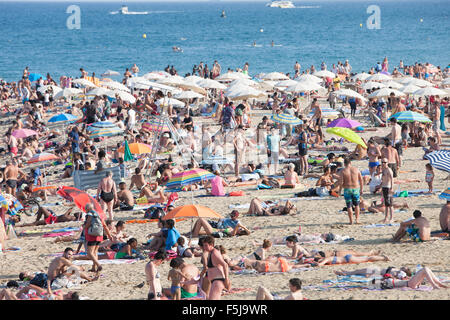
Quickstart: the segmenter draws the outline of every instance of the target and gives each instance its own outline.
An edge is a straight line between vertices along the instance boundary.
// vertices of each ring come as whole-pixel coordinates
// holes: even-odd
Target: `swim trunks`
[[[355,188],[345,188],[344,191],[344,197],[346,204],[347,208],[351,208],[353,206],[358,206],[360,202],[360,194],[359,189]]]
[[[379,164],[379,162],[377,161],[375,162],[369,162],[369,168],[377,167]]]
[[[349,263],[352,256],[351,254],[348,254],[344,256],[345,261],[348,263]]]
[[[13,189],[17,187],[17,180],[13,179],[8,179],[10,180],[6,180],[6,185],[7,183],[8,187],[13,188]]]
[[[190,293],[186,291],[182,288],[181,289],[181,297],[182,299],[196,297],[198,294],[198,292],[194,293]]]
[[[389,163],[388,166],[392,171],[393,173],[393,177],[396,178],[398,174],[397,169],[397,165],[394,163]]]
[[[172,284],[171,289],[171,294],[174,295],[177,290],[182,288],[179,286],[173,286]]]
[[[385,206],[389,207],[392,206],[393,198],[392,200],[392,195],[390,193],[390,188],[384,187],[382,187],[382,190],[384,202]]]
[[[53,212],[51,212],[51,214],[45,219],[45,223],[48,225],[53,224],[57,221],[57,216],[53,214]]]
[[[423,241],[420,237],[419,230],[413,223],[406,231],[410,237],[412,241],[417,242],[423,242]]]

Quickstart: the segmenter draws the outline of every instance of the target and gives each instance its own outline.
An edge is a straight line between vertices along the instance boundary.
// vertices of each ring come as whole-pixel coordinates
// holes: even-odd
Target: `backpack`
[[[96,212],[95,211],[91,217],[91,224],[88,230],[88,234],[92,236],[103,236],[103,226],[100,218]]]

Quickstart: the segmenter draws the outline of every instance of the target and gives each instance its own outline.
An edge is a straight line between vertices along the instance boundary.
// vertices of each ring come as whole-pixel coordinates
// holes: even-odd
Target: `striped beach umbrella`
[[[123,130],[118,127],[113,127],[109,128],[93,128],[96,129],[89,132],[89,137],[93,139],[93,138],[106,137],[114,136],[119,135],[123,133]]]
[[[116,124],[109,121],[100,121],[98,122],[97,122],[90,124],[88,128],[87,127],[87,131],[93,131],[98,129],[99,128],[113,128],[118,126]]]
[[[56,160],[60,158],[59,157],[55,155],[50,153],[43,152],[41,153],[35,154],[34,156],[27,161],[27,163],[31,164],[32,163],[36,163],[40,162]]]
[[[63,114],[59,114],[52,117],[48,120],[49,123],[64,122],[70,122],[78,120],[78,119],[79,118],[74,115],[66,113],[61,113]]]
[[[20,210],[24,209],[21,203],[13,196],[7,193],[0,193],[0,207],[8,210],[7,213],[11,215],[13,215],[17,214]],[[2,223],[1,219],[0,223]]]
[[[170,131],[169,127],[164,123],[159,121],[158,119],[150,119],[149,121],[142,124],[142,130],[148,131],[150,132],[154,131],[158,131],[162,130],[163,132],[166,131]]]
[[[450,188],[448,188],[440,194],[439,197],[441,199],[449,201],[450,199]]]
[[[446,150],[439,150],[441,151],[436,151],[429,153],[423,157],[428,160],[429,160],[431,165],[437,169],[448,172],[450,172],[450,151]]]
[[[279,123],[291,125],[298,125],[303,123],[303,121],[293,115],[285,113],[278,113],[280,114],[276,114],[272,115],[271,119],[276,122]]]
[[[415,121],[427,123],[431,122],[431,121],[428,117],[423,114],[417,112],[409,111],[403,111],[395,114],[390,117],[389,120],[393,118],[396,118],[398,122],[413,122]]]
[[[215,175],[204,169],[197,168],[195,169],[189,170],[174,174],[171,179],[167,182],[166,186],[168,189],[180,187],[207,180],[214,179]]]

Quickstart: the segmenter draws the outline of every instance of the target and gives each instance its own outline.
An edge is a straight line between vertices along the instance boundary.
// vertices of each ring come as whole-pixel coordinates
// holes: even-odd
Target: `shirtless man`
[[[73,208],[69,208],[63,215],[56,216],[51,210],[41,207],[40,206],[36,214],[36,219],[34,222],[20,225],[16,227],[38,226],[43,225],[48,225],[61,222],[78,221],[81,219],[81,214],[82,213],[78,212],[73,215],[71,215]],[[41,220],[42,216],[45,219]]]
[[[392,170],[388,166],[388,161],[386,158],[382,158],[382,182],[381,184],[384,202],[385,208],[385,217],[382,223],[392,223],[393,219],[393,174]],[[388,217],[388,212],[389,214],[389,220]]]
[[[114,208],[120,207],[120,210],[132,210],[134,207],[135,202],[132,194],[130,190],[127,189],[126,184],[125,182],[121,182],[120,181],[119,186],[120,191],[117,193],[117,197],[118,201],[115,203]]]
[[[98,276],[94,277],[91,277],[82,271],[84,270],[72,264],[73,250],[72,248],[66,248],[64,251],[63,256],[55,258],[50,264],[48,269],[47,276],[47,289],[51,295],[51,284],[55,279],[60,278],[64,276],[69,276],[72,274],[68,273],[68,268],[71,267],[72,269],[79,270],[79,276],[83,279],[90,281],[98,280]]]
[[[100,203],[104,212],[108,211],[109,219],[113,220],[113,206],[116,201],[117,203],[117,190],[115,182],[112,178],[113,174],[111,171],[107,171],[105,177],[99,182],[97,190],[97,199],[100,199]]]
[[[131,181],[129,189],[130,191],[135,186],[140,190],[142,191],[143,187],[147,185],[147,183],[145,180],[144,174],[142,173],[140,168],[136,168],[135,170],[135,174],[131,177]]]
[[[360,201],[360,196],[363,192],[363,181],[361,173],[359,170],[351,165],[351,161],[349,158],[345,158],[344,162],[345,168],[340,172],[339,177],[339,188],[338,193],[339,195],[343,187],[344,189],[344,196],[346,203],[350,224],[353,224],[353,215],[352,204],[355,208],[356,225],[359,223]]]
[[[6,183],[6,192],[14,196],[15,198],[16,194],[17,182],[18,180],[26,175],[23,171],[18,168],[17,162],[14,158],[11,162],[7,161],[6,164],[7,165],[4,171],[4,180]]]
[[[311,109],[314,110],[314,114],[311,119],[311,120],[315,119],[316,121],[316,125],[320,126],[322,122],[322,111],[317,101],[317,98],[314,98],[313,103],[312,101]]]
[[[371,176],[376,169],[379,164],[378,160],[381,156],[382,155],[379,147],[372,138],[368,140],[368,147],[367,152],[369,159],[369,170]]]
[[[397,150],[398,154],[402,154],[402,143],[401,130],[401,126],[397,123],[397,119],[395,118],[390,118],[390,123],[392,127],[390,135],[389,135],[391,140],[392,146]]]
[[[440,214],[440,218],[439,216],[441,229],[444,232],[450,232],[450,201],[446,201],[448,202],[442,207]]]
[[[303,300],[303,297],[301,289],[302,281],[297,278],[293,278],[289,280],[289,284],[288,285],[291,293],[283,299],[286,300]],[[257,300],[279,300],[270,293],[267,289],[263,287],[259,287],[257,292],[256,299]]]
[[[397,151],[391,144],[389,139],[385,137],[384,142],[385,146],[381,149],[382,158],[386,158],[388,161],[388,165],[391,169],[393,173],[393,177],[395,178],[398,176],[398,172],[399,168],[401,165],[401,159]]]
[[[431,230],[429,220],[422,216],[422,212],[416,209],[413,213],[414,219],[407,222],[401,222],[400,227],[392,239],[392,242],[399,242],[405,235],[409,235],[414,242],[421,242],[425,241],[430,240],[430,234]]]
[[[164,191],[164,187],[159,187],[155,186],[153,190],[151,186],[149,185],[145,185],[141,190],[141,192],[139,196],[140,198],[145,196],[147,198],[147,202],[150,203],[163,203],[167,201],[167,197],[165,195]]]

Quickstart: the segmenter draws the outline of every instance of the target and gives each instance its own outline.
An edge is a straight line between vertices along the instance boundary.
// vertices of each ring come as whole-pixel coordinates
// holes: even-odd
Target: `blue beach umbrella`
[[[274,114],[271,119],[276,122],[279,123],[291,125],[298,125],[303,123],[304,122],[300,119],[290,114],[285,113],[282,113],[278,114]]]
[[[78,120],[78,117],[75,116],[71,114],[65,113],[61,113],[63,114],[59,114],[52,117],[48,120],[49,123],[62,122],[70,122]]]
[[[43,75],[35,73],[30,73],[29,78],[30,81],[33,82],[39,80],[41,78],[45,79],[43,78],[45,78]]]
[[[448,188],[440,194],[439,197],[441,199],[449,201],[450,199],[450,188]]]
[[[396,118],[398,122],[412,122],[416,121],[421,122],[431,122],[431,120],[423,114],[411,111],[403,111],[395,114],[390,117],[389,120],[393,118]]]
[[[100,128],[113,128],[118,126],[116,124],[109,121],[100,121],[98,122],[92,123],[87,129],[88,131],[93,130]]]
[[[441,151],[436,151],[429,153],[423,157],[428,160],[429,160],[431,165],[437,169],[448,172],[450,172],[450,151],[446,150],[439,150]]]

